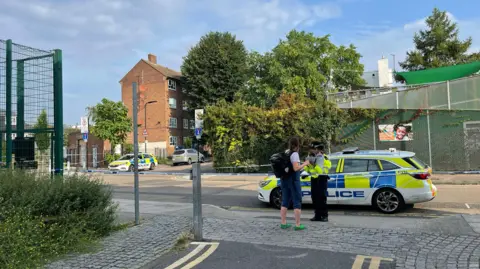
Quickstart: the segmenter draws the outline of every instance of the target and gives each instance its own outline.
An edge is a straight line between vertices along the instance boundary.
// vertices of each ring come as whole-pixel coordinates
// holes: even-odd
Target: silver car
[[[174,151],[172,158],[172,161],[174,166],[182,163],[191,164],[194,162],[198,162],[199,160],[203,163],[205,160],[205,158],[203,154],[194,149],[182,149]]]

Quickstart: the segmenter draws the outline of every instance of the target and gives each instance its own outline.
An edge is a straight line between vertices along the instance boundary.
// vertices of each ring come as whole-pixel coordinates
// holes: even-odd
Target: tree
[[[105,98],[95,106],[87,108],[89,116],[94,124],[90,126],[92,134],[103,140],[108,140],[111,144],[113,150],[116,145],[123,144],[127,137],[128,133],[132,131],[132,122],[128,115],[128,109],[121,101],[115,102]]]
[[[64,132],[64,141],[63,145],[66,146],[68,146],[68,136],[73,133],[77,131],[77,129],[67,126],[69,125],[65,125],[63,126]]]
[[[353,45],[336,47],[331,41],[329,35],[318,37],[311,33],[301,31],[292,30],[287,35],[285,40],[281,40],[273,50],[262,55],[256,52],[250,54],[248,61],[250,79],[246,88],[239,94],[241,98],[251,104],[259,106],[271,106],[282,92],[298,94],[304,96],[308,96],[313,99],[323,99],[326,93],[327,86],[343,90],[353,85],[364,85],[365,81],[361,78],[364,68],[359,61],[361,56]]]
[[[47,150],[49,149],[50,145],[50,137],[49,133],[45,132],[39,132],[34,135],[38,150],[43,154]],[[34,127],[35,129],[39,129],[43,130],[48,129],[48,119],[46,110],[45,109],[41,111],[41,112],[37,119],[37,122]]]
[[[246,63],[247,57],[247,52],[242,41],[237,40],[235,36],[227,32],[211,32],[201,38],[198,44],[192,48],[184,59],[181,69],[187,91],[190,107],[204,107],[207,105],[216,103],[219,100],[223,99],[229,102],[233,101],[235,93],[244,87],[247,79],[247,67]]]
[[[465,62],[468,58],[467,52],[472,43],[471,36],[463,41],[459,40],[459,31],[456,23],[452,22],[449,18],[446,11],[441,11],[435,7],[433,12],[426,20],[427,29],[415,33],[413,40],[415,45],[415,49],[407,52],[407,56],[404,62],[400,62],[400,66],[405,70],[413,71],[452,65]]]

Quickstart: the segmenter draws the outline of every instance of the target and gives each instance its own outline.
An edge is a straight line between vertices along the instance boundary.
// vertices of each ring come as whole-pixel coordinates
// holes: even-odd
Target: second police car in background
[[[110,163],[108,167],[110,171],[125,171],[132,172],[134,165],[134,154],[127,154]],[[145,153],[138,153],[138,170],[152,170],[158,165],[158,161],[153,155]]]
[[[406,207],[411,207],[416,203],[428,202],[437,196],[437,189],[432,183],[430,178],[432,172],[431,168],[415,156],[414,152],[392,150],[378,151],[373,150],[361,151],[356,148],[349,148],[342,152],[334,153],[328,156],[332,164],[329,174],[327,204],[356,205],[371,205],[384,213],[394,213]],[[281,207],[281,197],[280,180],[274,176],[269,176],[259,183],[258,194],[258,200],[268,203],[277,208]],[[312,203],[311,196],[310,177],[308,173],[302,171],[301,180],[303,203]]]

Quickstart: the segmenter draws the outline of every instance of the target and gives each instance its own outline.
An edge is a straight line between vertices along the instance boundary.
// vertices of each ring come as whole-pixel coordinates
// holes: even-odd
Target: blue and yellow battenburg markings
[[[415,171],[408,170],[410,171],[382,171],[366,173],[364,175],[336,174],[329,175],[333,180],[328,181],[328,188],[346,189],[379,188],[385,187],[398,188],[423,188],[425,183],[421,180],[417,180],[408,174]],[[301,187],[311,187],[310,177],[301,180]],[[278,178],[276,181],[276,186],[280,186],[282,181]]]

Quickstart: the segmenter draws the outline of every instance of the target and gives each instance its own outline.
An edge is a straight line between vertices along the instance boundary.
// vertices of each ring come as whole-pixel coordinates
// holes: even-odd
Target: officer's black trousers
[[[311,195],[314,208],[315,212],[315,218],[328,217],[327,198],[327,193],[328,181],[329,177],[326,175],[321,175],[316,178],[311,178]]]

